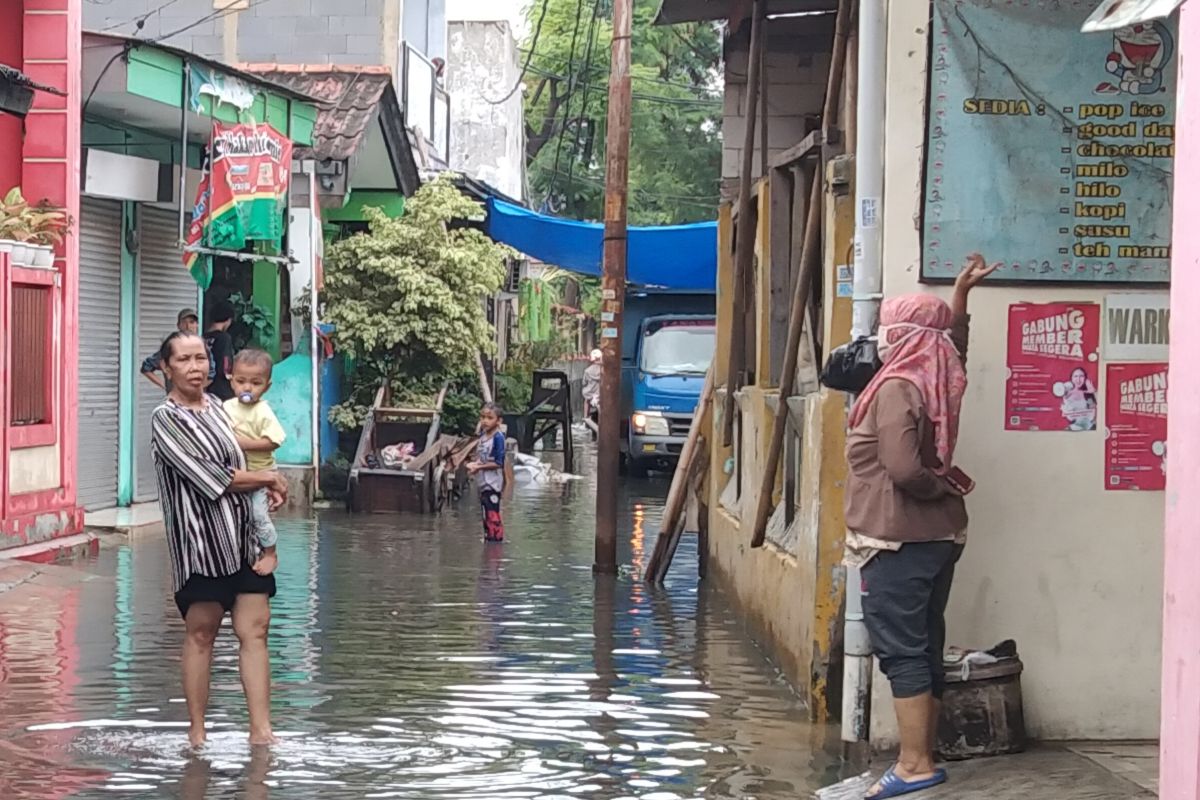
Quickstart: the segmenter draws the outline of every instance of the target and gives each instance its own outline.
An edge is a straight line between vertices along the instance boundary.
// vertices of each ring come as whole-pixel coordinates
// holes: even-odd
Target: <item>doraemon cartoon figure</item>
[[[1115,31],[1113,48],[1106,59],[1106,70],[1115,76],[1116,83],[1104,82],[1096,86],[1096,94],[1120,94],[1145,95],[1163,91],[1164,70],[1169,63],[1174,51],[1174,41],[1167,26],[1160,21],[1152,21],[1123,27]]]

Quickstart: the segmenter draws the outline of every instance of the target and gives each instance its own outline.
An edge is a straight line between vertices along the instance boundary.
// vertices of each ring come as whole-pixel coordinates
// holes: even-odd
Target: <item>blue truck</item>
[[[631,287],[627,292],[624,308],[622,339],[621,465],[625,473],[636,477],[645,476],[651,469],[672,470],[677,462],[698,404],[707,371],[714,354],[716,329],[714,293],[705,293],[638,290]]]

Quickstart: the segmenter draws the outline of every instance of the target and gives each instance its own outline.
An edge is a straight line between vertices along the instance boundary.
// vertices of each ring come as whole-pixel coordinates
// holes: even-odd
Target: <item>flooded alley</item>
[[[46,571],[0,594],[0,795],[9,800],[134,796],[195,799],[235,798],[793,798],[835,776],[836,768],[792,691],[755,646],[720,591],[697,580],[695,538],[686,536],[665,590],[650,590],[639,579],[640,566],[651,551],[666,483],[636,483],[623,498],[622,576],[595,581],[591,574],[594,494],[587,483],[523,488],[508,514],[509,542],[484,547],[472,499],[442,516],[349,516],[337,510],[281,522],[279,588],[271,632],[274,721],[282,742],[268,752],[252,753],[246,742],[245,708],[237,673],[236,640],[226,625],[216,647],[209,745],[198,758],[186,752],[186,719],[177,665],[183,627],[170,597],[166,545],[158,535],[103,549],[95,558]]]

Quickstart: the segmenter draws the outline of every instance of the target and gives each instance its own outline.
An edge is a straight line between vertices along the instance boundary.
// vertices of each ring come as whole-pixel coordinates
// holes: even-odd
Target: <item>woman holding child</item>
[[[181,673],[190,721],[189,740],[194,747],[205,742],[205,713],[208,701],[213,644],[225,613],[232,612],[234,630],[239,640],[239,667],[249,712],[251,744],[268,744],[274,741],[270,720],[270,673],[266,639],[270,618],[269,598],[275,594],[275,548],[258,540],[260,530],[253,521],[251,494],[263,490],[272,509],[286,501],[287,483],[273,470],[248,470],[246,458],[229,416],[218,399],[204,392],[209,373],[209,356],[204,340],[193,334],[176,331],[163,343],[160,363],[172,389],[152,417],[152,445],[172,567],[174,599],[186,624]]]

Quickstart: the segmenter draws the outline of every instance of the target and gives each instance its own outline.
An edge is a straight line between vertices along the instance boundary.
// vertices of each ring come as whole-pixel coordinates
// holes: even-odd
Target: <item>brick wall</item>
[[[179,31],[162,42],[217,60],[226,60],[225,35],[233,31],[237,36],[236,54],[240,62],[375,64],[392,66],[393,59],[383,56],[384,35],[381,29],[385,0],[260,0],[232,13],[221,11],[227,0],[181,0],[147,17],[139,32],[137,20],[163,4],[161,0],[112,0],[106,4],[84,3],[84,27],[90,30],[112,29],[113,33],[153,39]],[[236,25],[226,18],[236,16]]]
[[[766,20],[766,69],[768,124],[768,153],[774,155],[799,142],[819,121],[829,69],[834,17],[826,16]],[[745,127],[746,84],[749,43],[749,24],[745,23],[737,33],[730,36],[725,43],[725,88],[722,136],[722,197],[735,197],[741,165]],[[760,176],[761,110],[755,132],[754,176]]]

